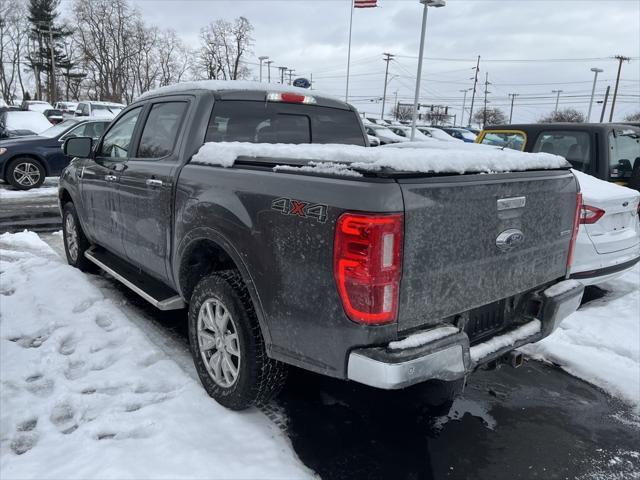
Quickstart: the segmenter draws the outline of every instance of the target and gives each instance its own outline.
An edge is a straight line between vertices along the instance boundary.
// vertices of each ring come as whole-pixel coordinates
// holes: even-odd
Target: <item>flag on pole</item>
[[[377,7],[377,0],[354,0],[354,8],[373,8]]]

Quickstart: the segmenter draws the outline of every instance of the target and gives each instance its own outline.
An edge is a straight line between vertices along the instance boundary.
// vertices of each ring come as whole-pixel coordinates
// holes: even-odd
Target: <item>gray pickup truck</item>
[[[262,156],[240,157],[227,166],[194,162],[193,158],[205,142],[250,142],[257,144],[338,144],[368,146],[367,136],[356,111],[348,104],[310,92],[260,84],[239,88],[233,82],[169,86],[146,95],[124,109],[97,143],[88,137],[67,139],[64,152],[75,158],[61,175],[59,198],[63,220],[63,235],[68,263],[84,271],[98,266],[162,310],[189,308],[189,337],[195,366],[206,391],[226,408],[241,409],[269,400],[284,382],[288,365],[384,389],[399,389],[429,380],[452,381],[462,379],[482,365],[503,360],[518,347],[549,335],[579,305],[584,287],[565,278],[575,236],[579,186],[567,167],[491,174],[431,174],[387,168],[346,176],[330,169],[303,168],[308,160]]]

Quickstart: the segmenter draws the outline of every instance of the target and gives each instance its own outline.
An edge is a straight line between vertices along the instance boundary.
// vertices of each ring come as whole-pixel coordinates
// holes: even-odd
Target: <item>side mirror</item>
[[[66,139],[63,145],[63,152],[67,155],[72,157],[89,158],[92,152],[93,144],[93,140],[89,137],[72,137]]]

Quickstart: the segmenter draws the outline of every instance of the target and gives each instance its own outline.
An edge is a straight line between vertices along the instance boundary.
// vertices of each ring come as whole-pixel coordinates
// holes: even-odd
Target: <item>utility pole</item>
[[[295,70],[293,69],[288,69],[289,81],[289,85],[293,84],[292,83],[292,74],[293,74]]]
[[[511,103],[509,120],[509,124],[513,123],[512,122],[512,120],[514,105],[514,101],[516,96],[519,96],[519,94],[513,93],[508,95],[511,97]]]
[[[623,61],[630,61],[630,58],[624,56],[618,55],[614,57],[619,61],[619,63],[616,80],[612,102],[610,111],[609,122],[611,123],[613,120],[614,110],[617,97],[618,90],[621,71]]]
[[[277,68],[280,70],[280,83],[283,84],[284,84],[284,76],[285,72],[287,69],[287,67],[284,67],[282,66]]]
[[[488,82],[488,72],[486,72],[485,77],[484,101],[483,122],[483,129],[486,128],[487,116],[487,96],[489,92],[488,91],[488,86],[491,82]]]
[[[269,61],[265,62],[267,66],[268,83],[272,82],[271,81],[270,72],[271,64],[274,63],[272,60],[267,60]]]
[[[269,57],[267,56],[260,56],[258,57],[259,61],[259,81],[261,82],[263,81],[262,68],[263,62],[264,60],[268,60]]]
[[[475,68],[475,77],[474,81],[472,97],[470,110],[469,117],[468,126],[471,128],[474,105],[475,98],[477,86],[479,69],[480,58],[481,58],[479,54],[477,61],[477,64]]]
[[[386,57],[382,60],[386,62],[385,76],[383,97],[381,115],[381,119],[384,120],[384,114],[386,98],[387,85],[388,81],[388,77],[389,63],[394,56],[395,55],[393,55],[389,53],[384,53],[382,54]]]
[[[591,68],[591,71],[594,72],[594,79],[592,89],[589,106],[587,116],[587,120],[586,118],[587,123],[590,122],[591,115],[594,98],[595,91],[598,75],[599,73],[603,72],[603,70],[598,68],[593,67],[595,68]]]
[[[458,91],[464,94],[463,99],[462,109],[461,116],[461,126],[463,126],[464,122],[464,115],[465,109],[467,92],[471,89],[463,89],[465,90],[460,90]]]
[[[607,86],[605,94],[605,97],[603,102],[603,106],[600,118],[600,123],[603,123],[604,118],[606,110],[607,103],[610,90],[610,86]]]
[[[564,92],[562,91],[564,90],[552,90],[552,93],[556,93],[557,95],[556,100],[554,113],[556,113],[558,112],[559,102],[560,93]]]

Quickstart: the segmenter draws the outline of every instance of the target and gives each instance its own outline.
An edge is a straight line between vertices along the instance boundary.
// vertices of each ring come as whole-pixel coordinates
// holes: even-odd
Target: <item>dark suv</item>
[[[616,124],[555,123],[553,124],[536,124],[498,125],[485,128],[478,136],[477,143],[500,146],[528,152],[544,152],[556,154],[565,157],[575,169],[604,180],[640,189],[640,128],[630,125]]]

